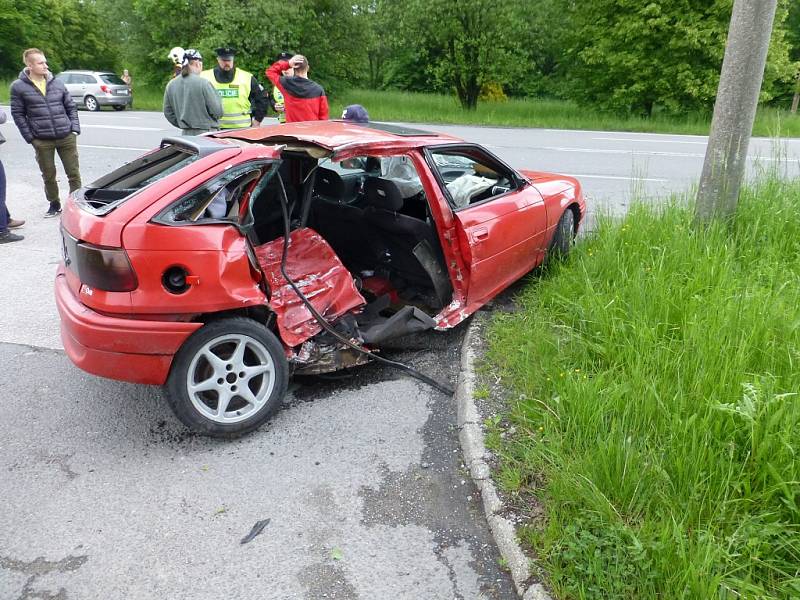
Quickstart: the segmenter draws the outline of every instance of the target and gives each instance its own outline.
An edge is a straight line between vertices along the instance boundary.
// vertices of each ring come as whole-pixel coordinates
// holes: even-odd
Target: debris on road
[[[264,530],[264,529],[270,522],[272,520],[268,518],[263,520],[257,521],[253,526],[250,531],[240,542],[240,544],[245,544],[251,541]]]

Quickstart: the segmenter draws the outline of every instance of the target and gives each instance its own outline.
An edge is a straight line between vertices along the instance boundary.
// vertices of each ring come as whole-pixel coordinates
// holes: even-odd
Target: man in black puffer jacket
[[[81,184],[76,136],[81,132],[76,106],[62,81],[54,79],[48,68],[45,56],[39,49],[31,48],[24,51],[23,58],[26,66],[11,86],[11,114],[23,138],[35,147],[36,157],[44,182],[46,196],[50,206],[45,217],[55,217],[62,212],[56,178],[55,154],[57,150],[67,175],[70,193],[80,188]]]

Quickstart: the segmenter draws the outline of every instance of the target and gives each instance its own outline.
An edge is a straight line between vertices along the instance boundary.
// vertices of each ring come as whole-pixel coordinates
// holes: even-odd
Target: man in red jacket
[[[275,86],[279,88],[284,97],[286,123],[292,122],[318,120],[327,120],[329,116],[329,110],[327,98],[324,89],[320,85],[308,78],[309,65],[305,56],[295,55],[289,61],[280,60],[271,65],[266,71],[266,75]],[[283,76],[282,72],[292,68],[294,76]]]

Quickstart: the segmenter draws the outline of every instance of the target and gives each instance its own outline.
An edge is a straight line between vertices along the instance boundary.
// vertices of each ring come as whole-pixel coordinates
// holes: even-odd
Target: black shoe
[[[54,202],[49,204],[50,206],[44,217],[47,218],[55,217],[61,214],[62,211],[60,202]]]
[[[0,232],[0,244],[8,243],[23,240],[24,236],[16,234],[7,230],[4,232]]]

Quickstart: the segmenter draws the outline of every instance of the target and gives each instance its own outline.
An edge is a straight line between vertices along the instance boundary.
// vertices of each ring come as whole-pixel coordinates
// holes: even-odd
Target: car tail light
[[[100,85],[100,89],[105,93],[110,93],[109,87],[106,85]]]
[[[138,281],[127,254],[124,249],[101,247],[79,241],[75,246],[76,257],[71,257],[71,266],[78,275],[82,283],[90,287],[105,291],[116,292],[132,291],[138,287]]]

